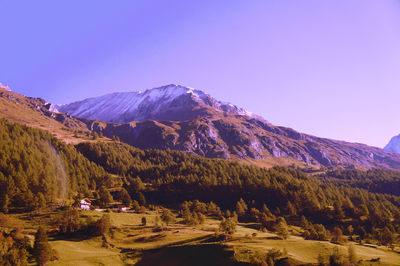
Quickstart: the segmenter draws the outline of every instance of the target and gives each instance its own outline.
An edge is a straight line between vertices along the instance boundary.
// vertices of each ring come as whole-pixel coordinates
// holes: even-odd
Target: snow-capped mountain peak
[[[251,116],[252,114],[238,107],[228,103],[224,103],[216,100],[201,90],[196,89],[174,84],[164,86],[137,92],[118,92],[105,95],[99,97],[89,98],[82,101],[56,106],[60,111],[84,118],[116,123],[124,123],[133,121],[156,120],[167,120],[182,121],[191,119],[209,112],[223,112]]]

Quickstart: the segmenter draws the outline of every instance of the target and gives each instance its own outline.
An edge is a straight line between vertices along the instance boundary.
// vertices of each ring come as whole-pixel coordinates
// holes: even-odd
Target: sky
[[[219,100],[230,102],[262,116],[273,124],[290,127],[302,132],[318,136],[383,147],[391,137],[400,133],[400,0],[266,0],[258,1],[229,0],[176,1],[130,0],[109,1],[97,0],[34,0],[0,0],[0,82],[9,86],[13,91],[29,96],[40,97],[57,104],[67,103],[116,91],[138,91],[173,83],[200,89]]]

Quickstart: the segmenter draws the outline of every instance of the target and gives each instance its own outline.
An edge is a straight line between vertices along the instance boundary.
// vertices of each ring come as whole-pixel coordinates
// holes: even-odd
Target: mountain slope
[[[106,122],[86,120],[88,128],[109,137],[117,136],[124,142],[143,149],[155,148],[160,149],[172,149],[192,152],[204,156],[213,158],[238,159],[262,159],[274,157],[285,158],[291,158],[310,165],[334,167],[383,168],[400,169],[400,156],[380,149],[361,144],[338,141],[316,137],[298,132],[289,128],[274,126],[263,119],[231,104],[222,103],[201,91],[175,85],[168,85],[143,92],[121,93],[116,93],[69,104],[58,107],[62,111],[92,119],[102,120]]]
[[[267,160],[275,158],[286,160],[291,164],[294,159],[302,164],[313,165],[317,167],[323,166],[345,168],[377,168],[400,169],[400,155],[380,149],[361,144],[338,141],[316,137],[301,133],[289,128],[275,126],[260,118],[238,107],[215,100],[203,92],[174,85],[170,85],[141,93],[147,95],[139,105],[135,105],[137,110],[141,110],[140,117],[170,118],[171,120],[153,120],[135,121],[127,123],[112,123],[75,117],[68,114],[60,113],[53,106],[42,99],[28,97],[0,88],[0,116],[12,121],[48,130],[58,137],[68,142],[76,143],[88,138],[92,132],[97,132],[109,137],[118,136],[122,141],[134,146],[145,149],[153,148],[181,150],[212,158],[239,159],[262,159]],[[120,121],[128,119],[130,113],[126,111],[124,116],[119,116],[119,109],[129,110],[129,102],[121,96],[113,98],[113,107],[108,111],[113,119]],[[146,108],[146,103],[152,103],[150,107]],[[81,110],[86,105],[83,100]],[[133,113],[138,119],[140,114]],[[118,105],[121,100],[122,109]],[[94,105],[92,111],[98,108]],[[145,110],[149,111],[147,117]],[[179,90],[174,93],[173,89]],[[114,115],[113,109],[117,110]]]
[[[115,123],[125,123],[134,121],[157,120],[184,121],[193,119],[197,117],[211,114],[225,112],[234,113],[240,115],[250,115],[250,113],[231,104],[224,103],[216,100],[204,92],[177,85],[168,85],[161,87],[152,89],[141,92],[133,92],[113,93],[68,104],[58,106],[59,110],[79,117],[94,120],[98,120]]]
[[[396,153],[400,153],[400,135],[396,135],[398,136],[394,136],[384,148],[385,150]]]
[[[98,185],[107,184],[111,178],[102,167],[91,162],[76,150],[74,146],[65,144],[54,137],[48,132],[42,130],[29,127],[16,123],[12,123],[4,119],[0,119],[0,211],[7,212],[9,207],[19,207],[31,210],[37,207],[42,207],[48,203],[72,198],[76,192],[87,194]]]
[[[214,158],[233,158],[242,159],[249,158],[260,159],[272,157],[291,158],[310,165],[338,167],[377,168],[400,169],[400,154],[396,154],[362,144],[339,141],[315,137],[310,135],[300,133],[290,128],[278,127],[254,118],[228,116],[207,118],[203,117],[188,121],[152,121],[134,122],[122,124],[112,124],[100,122],[93,122],[88,126],[95,131],[100,132],[109,137],[117,136],[124,142],[143,149],[153,148],[162,149],[172,149],[192,152],[204,156]]]
[[[5,118],[10,121],[49,131],[58,137],[62,138],[68,142],[72,141],[73,142],[77,140],[74,136],[76,131],[82,132],[80,135],[89,135],[90,133],[85,123],[78,119],[60,112],[51,104],[40,98],[27,97],[11,91],[8,87],[0,87],[0,118]]]

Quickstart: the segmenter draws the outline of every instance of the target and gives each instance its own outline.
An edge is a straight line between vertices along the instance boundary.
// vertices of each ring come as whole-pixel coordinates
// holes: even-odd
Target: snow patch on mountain
[[[210,107],[218,111],[228,112],[241,115],[252,116],[252,114],[243,109],[228,103],[221,102],[216,100],[209,95],[200,90],[178,85],[173,84],[169,85],[137,92],[118,92],[97,97],[87,99],[69,104],[56,106],[60,111],[84,118],[98,120],[115,123],[124,123],[134,121],[141,121],[150,119],[155,120],[186,120],[190,115],[186,113],[197,107]]]

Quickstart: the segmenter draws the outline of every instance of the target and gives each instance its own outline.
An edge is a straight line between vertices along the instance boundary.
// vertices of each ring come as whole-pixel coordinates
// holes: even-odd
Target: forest
[[[395,195],[400,197],[400,171],[387,170],[383,169],[372,169],[364,171],[352,169],[350,170],[333,170],[329,171],[325,174],[318,176],[323,180],[327,182],[332,182],[338,185],[342,185],[366,189],[366,190],[377,193],[383,193]]]
[[[355,234],[360,238],[373,238],[383,242],[388,233],[395,235],[400,231],[400,198],[395,190],[385,190],[390,182],[397,184],[398,172],[382,170],[358,171],[329,171],[325,174],[315,177],[298,170],[285,167],[263,168],[241,164],[230,160],[210,159],[178,151],[164,150],[141,150],[120,142],[116,139],[109,141],[84,142],[75,146],[66,144],[44,131],[9,122],[3,119],[0,123],[0,210],[5,213],[38,209],[55,204],[64,205],[85,196],[96,198],[106,206],[115,197],[129,205],[133,201],[133,208],[139,210],[153,204],[187,212],[188,207],[191,216],[211,215],[245,221],[256,222],[269,230],[284,222],[301,226],[306,229],[305,237],[311,239],[325,239],[328,231],[334,232],[339,230],[347,234]],[[112,189],[121,191],[119,195],[109,193]]]
[[[309,176],[298,170],[282,167],[276,167],[269,169],[240,164],[236,162],[224,160],[209,159],[177,151],[141,150],[122,143],[116,142],[104,143],[80,143],[76,148],[90,160],[102,166],[109,172],[123,176],[125,181],[125,187],[129,190],[129,183],[137,178],[150,185],[151,189],[142,191],[149,202],[175,207],[185,201],[198,200],[204,202],[213,202],[223,209],[233,211],[239,216],[239,220],[252,220],[260,222],[263,217],[263,212],[268,218],[283,216],[288,221],[299,224],[304,223],[304,217],[307,223],[321,225],[332,230],[336,226],[346,233],[351,228],[363,235],[367,233],[379,238],[379,234],[387,228],[392,232],[398,232],[400,221],[400,197],[394,195],[377,193],[367,190],[370,186],[363,186],[361,178],[357,179],[360,185],[355,187],[345,183],[338,184],[337,177],[330,181],[329,177],[333,173],[328,173],[325,178]],[[246,211],[238,214],[238,201]],[[377,183],[385,183],[386,178],[377,178]],[[368,180],[373,179],[373,174],[367,172]]]
[[[84,194],[89,194],[91,189],[96,189],[96,186],[109,185],[111,177],[103,168],[95,163],[90,161],[77,151],[72,145],[68,145],[56,138],[46,131],[25,126],[15,123],[11,123],[4,119],[0,119],[0,210],[7,213],[10,207],[22,210],[31,210],[37,208],[44,207],[51,203],[61,202],[72,197],[78,192]]]

